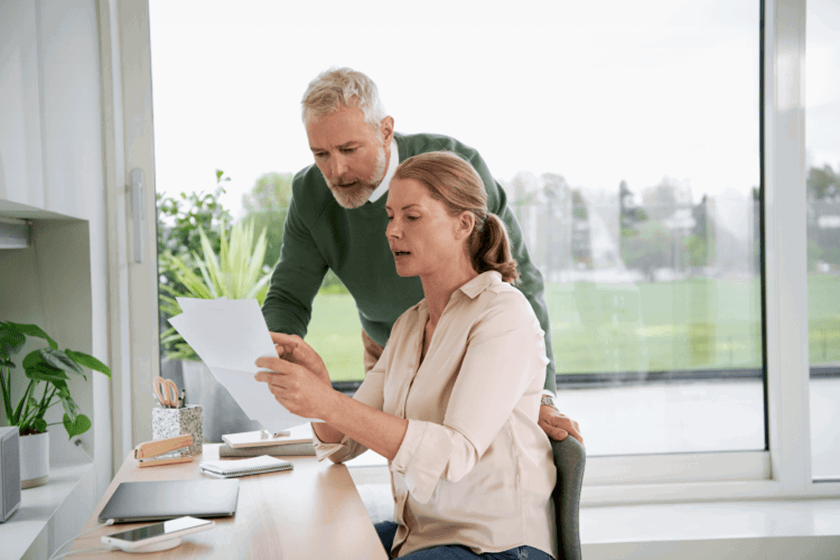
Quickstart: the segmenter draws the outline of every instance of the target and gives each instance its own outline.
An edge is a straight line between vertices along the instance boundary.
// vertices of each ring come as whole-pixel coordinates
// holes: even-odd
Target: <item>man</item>
[[[505,222],[510,236],[512,252],[519,265],[520,279],[519,288],[530,302],[545,333],[545,345],[549,363],[546,371],[545,394],[540,411],[540,425],[552,439],[562,440],[570,434],[582,442],[577,423],[560,413],[554,404],[555,372],[542,276],[530,260],[518,223],[506,203],[506,195],[476,151],[449,137],[429,134],[404,135],[394,132],[394,119],[386,113],[375,84],[364,74],[346,68],[326,70],[309,84],[302,101],[302,116],[315,164],[297,173],[293,181],[292,198],[287,215],[280,258],[273,273],[270,288],[262,309],[270,331],[305,336],[311,315],[312,302],[328,269],[332,269],[355,299],[363,329],[366,373],[373,367],[387,342],[394,320],[424,297],[419,279],[398,277],[385,233],[387,217],[384,207],[388,186],[398,163],[415,154],[443,150],[458,153],[472,164],[484,181],[490,210]]]

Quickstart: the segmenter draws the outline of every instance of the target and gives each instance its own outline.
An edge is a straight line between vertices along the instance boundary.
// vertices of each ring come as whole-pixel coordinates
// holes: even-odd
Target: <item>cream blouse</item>
[[[526,544],[555,556],[557,544],[552,493],[556,478],[549,439],[537,423],[546,364],[542,329],[523,294],[502,280],[498,272],[485,272],[454,291],[437,325],[424,361],[420,363],[424,329],[429,316],[425,299],[405,312],[395,323],[390,338],[378,363],[368,374],[353,398],[370,406],[409,420],[406,435],[390,467],[395,506],[395,520],[399,525],[391,552],[394,557],[437,545],[463,544],[477,553],[498,552]],[[314,438],[318,458],[341,462],[361,454],[367,448],[346,437],[340,443],[326,444]]]

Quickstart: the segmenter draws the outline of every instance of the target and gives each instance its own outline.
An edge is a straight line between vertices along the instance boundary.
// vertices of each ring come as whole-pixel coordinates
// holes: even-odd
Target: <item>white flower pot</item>
[[[46,433],[22,436],[19,438],[20,458],[21,488],[24,489],[43,485],[47,483],[49,472],[49,432]]]

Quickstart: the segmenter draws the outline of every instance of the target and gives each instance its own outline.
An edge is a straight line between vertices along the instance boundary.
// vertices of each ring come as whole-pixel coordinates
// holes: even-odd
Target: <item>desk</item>
[[[100,551],[70,555],[70,559],[130,558],[148,560],[177,557],[194,559],[215,558],[259,558],[325,560],[338,559],[383,560],[387,557],[346,467],[326,462],[320,463],[313,457],[287,457],[294,465],[293,471],[262,474],[239,478],[240,484],[237,512],[233,517],[215,519],[216,527],[211,530],[185,536],[181,545],[168,551],[138,555],[117,551],[110,552]],[[217,460],[219,444],[205,444],[201,455],[196,456],[193,462],[140,469],[131,455],[126,459],[85,526],[85,531],[98,524],[98,516],[120,482],[128,481],[196,479],[206,477],[200,472],[199,463],[203,460]],[[76,550],[102,546],[101,536],[147,524],[139,523],[103,527],[77,540],[71,548]]]

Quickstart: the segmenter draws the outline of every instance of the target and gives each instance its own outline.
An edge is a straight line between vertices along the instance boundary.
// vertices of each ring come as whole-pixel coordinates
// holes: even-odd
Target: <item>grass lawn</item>
[[[361,325],[353,298],[348,294],[319,294],[313,304],[313,314],[305,340],[311,346],[320,354],[325,363],[333,381],[361,380],[364,376],[363,353],[361,334]]]
[[[552,337],[558,373],[587,373],[742,368],[761,367],[761,349],[760,287],[757,280],[718,280],[697,278],[683,281],[628,285],[577,283],[546,285],[546,300],[552,324]],[[360,380],[363,376],[361,327],[352,297],[346,294],[332,295],[321,294],[316,298],[307,341],[322,355],[334,380]],[[812,364],[840,362],[840,277],[811,276],[809,280],[810,355]]]

